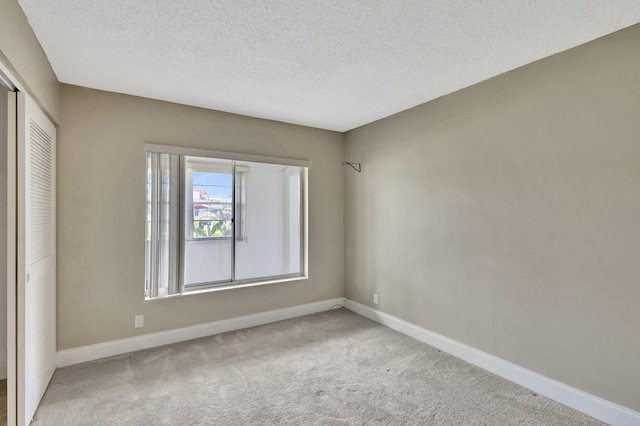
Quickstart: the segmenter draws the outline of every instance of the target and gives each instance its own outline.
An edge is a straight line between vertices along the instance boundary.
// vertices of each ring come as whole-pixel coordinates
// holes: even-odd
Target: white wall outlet
[[[142,328],[144,324],[144,316],[142,315],[136,315],[135,318],[134,324],[134,328]]]
[[[378,294],[374,293],[373,296],[373,303],[377,305],[378,303]]]

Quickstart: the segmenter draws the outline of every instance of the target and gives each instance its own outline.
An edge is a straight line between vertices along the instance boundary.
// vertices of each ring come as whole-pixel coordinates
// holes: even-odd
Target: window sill
[[[190,238],[185,238],[184,242],[187,243],[210,242],[224,242],[231,241],[232,237],[230,236],[222,236],[220,237],[210,237]]]
[[[297,277],[277,278],[270,280],[248,282],[244,282],[203,286],[191,289],[184,290],[183,293],[170,296],[148,299],[150,298],[145,298],[145,302],[151,302],[179,298],[192,295],[221,291],[258,286],[289,282],[307,280],[309,276],[295,276]]]

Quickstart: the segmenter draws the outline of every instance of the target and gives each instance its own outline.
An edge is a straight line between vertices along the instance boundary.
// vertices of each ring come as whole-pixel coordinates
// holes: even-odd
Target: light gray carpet
[[[601,423],[587,416],[344,309],[333,311],[120,356],[61,369],[56,372],[36,414],[35,425],[268,425],[274,424],[319,425],[595,425]]]

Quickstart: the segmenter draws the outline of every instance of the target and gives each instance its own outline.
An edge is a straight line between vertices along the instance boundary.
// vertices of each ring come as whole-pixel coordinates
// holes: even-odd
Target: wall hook
[[[352,168],[358,172],[361,172],[361,163],[346,162],[342,162],[342,165],[348,165],[352,167]]]

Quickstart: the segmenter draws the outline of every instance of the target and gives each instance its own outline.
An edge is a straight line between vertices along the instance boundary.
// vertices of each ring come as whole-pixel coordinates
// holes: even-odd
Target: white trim
[[[16,88],[12,81],[9,77],[6,77],[0,66],[0,87],[4,87],[8,90],[12,92],[16,90]],[[1,67],[1,62],[0,65]]]
[[[17,174],[17,94],[13,92],[7,97],[9,108],[9,124],[7,144],[7,197],[6,201],[7,231],[6,247],[7,251],[7,273],[6,277],[7,289],[7,369],[6,373],[7,381],[7,425],[17,425],[17,317],[16,313],[17,301],[17,268]]]
[[[556,401],[615,426],[640,426],[640,413],[546,377],[497,357],[398,318],[345,298],[344,306],[350,310],[459,358]]]
[[[221,151],[165,145],[150,143],[144,143],[144,150],[147,152],[154,152],[170,154],[205,157],[243,161],[265,163],[303,167],[310,167],[311,162],[307,160],[292,159],[268,156]]]
[[[13,91],[17,90],[25,92],[24,88],[14,74],[10,69],[4,62],[0,55],[0,80],[2,80],[4,84],[8,85],[9,89]]]
[[[218,321],[182,328],[117,340],[60,351],[57,354],[57,366],[62,367],[135,351],[208,336],[270,323],[329,310],[335,305],[344,303],[344,297],[285,308]]]

